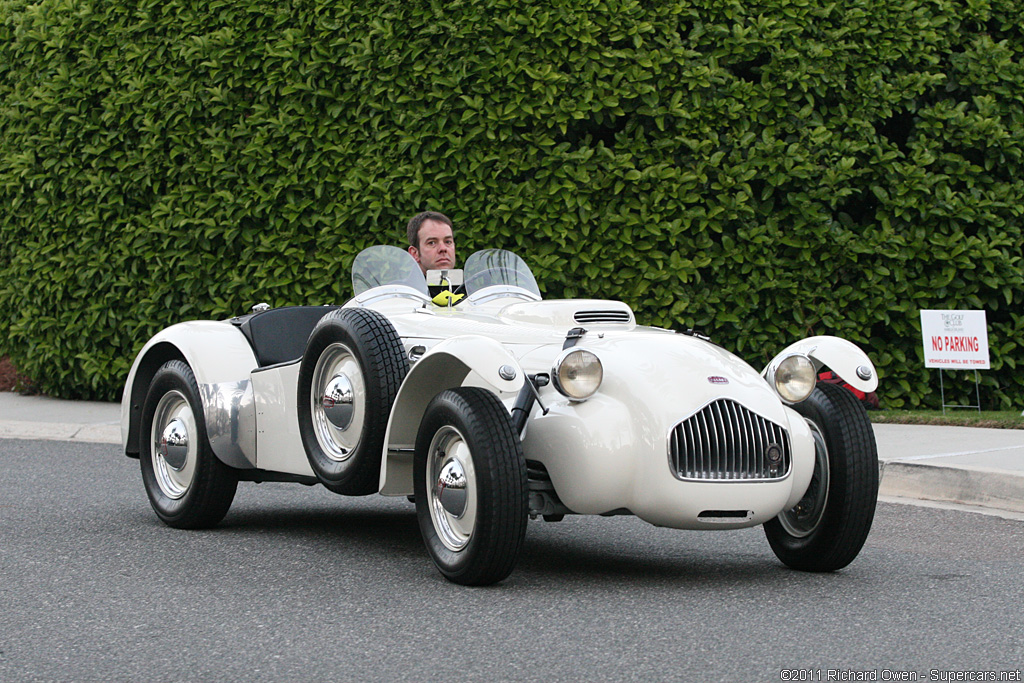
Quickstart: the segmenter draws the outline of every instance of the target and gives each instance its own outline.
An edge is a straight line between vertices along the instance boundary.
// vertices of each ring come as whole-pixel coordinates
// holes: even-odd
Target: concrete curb
[[[79,424],[47,422],[11,421],[1,421],[0,426],[0,438],[35,440],[45,440],[114,444],[121,445],[120,425]]]
[[[912,462],[880,462],[881,476],[879,495],[884,496],[951,503],[1016,512],[1024,512],[1024,477],[1013,472],[976,467],[944,465],[938,466]]]

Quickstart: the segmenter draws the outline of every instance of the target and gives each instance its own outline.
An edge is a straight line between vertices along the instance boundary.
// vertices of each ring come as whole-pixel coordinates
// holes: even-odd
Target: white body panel
[[[868,356],[858,347],[849,341],[833,336],[817,336],[804,339],[790,345],[780,352],[766,368],[766,373],[778,362],[787,356],[797,353],[810,357],[814,363],[816,371],[825,365],[850,385],[863,392],[868,393],[876,390],[878,385],[877,373]],[[870,376],[865,379],[859,376],[858,370],[865,368],[870,371]]]
[[[429,401],[441,391],[460,386],[477,386],[488,389],[503,399],[514,398],[525,381],[525,377],[517,361],[507,349],[494,339],[478,336],[457,336],[435,343],[412,367],[400,389],[391,414],[385,439],[386,451],[382,465],[379,491],[384,495],[412,495],[412,452],[420,420]],[[503,379],[497,371],[506,365],[516,373],[512,379]]]
[[[798,500],[806,489],[813,469],[813,444],[802,418],[780,404],[764,381],[738,358],[700,340],[656,330],[639,330],[579,343],[602,358],[606,378],[598,394],[583,403],[570,402],[549,387],[541,395],[550,412],[546,416],[536,410],[527,428],[523,444],[526,457],[544,464],[563,503],[576,513],[598,514],[625,509],[654,524],[680,528],[719,528],[757,524],[777,515],[789,500]],[[733,400],[790,431],[793,448],[793,467],[787,479],[769,482],[682,482],[670,472],[668,446],[671,428],[719,397]],[[697,521],[699,513],[710,510],[746,510],[752,514],[741,522]],[[728,377],[728,385],[710,384],[708,376]]]
[[[237,385],[241,382],[247,382],[251,371],[257,367],[257,361],[249,344],[242,333],[230,323],[218,321],[190,321],[173,325],[156,334],[139,352],[129,373],[121,404],[122,447],[127,449],[132,415],[141,411],[141,399],[133,390],[141,362],[152,352],[157,353],[159,347],[166,345],[175,348],[191,368],[201,391],[211,392],[217,385]],[[218,417],[208,404],[203,406],[207,424],[218,422]]]
[[[251,374],[256,403],[257,447],[256,467],[263,470],[309,476],[314,475],[304,451],[299,432],[296,405],[297,399],[296,390],[299,362],[255,371]]]

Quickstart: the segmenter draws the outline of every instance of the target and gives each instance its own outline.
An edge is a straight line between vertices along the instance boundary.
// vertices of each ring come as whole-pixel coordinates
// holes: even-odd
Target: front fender
[[[771,376],[771,370],[787,356],[797,353],[808,356],[814,364],[816,373],[825,365],[846,382],[860,391],[868,393],[876,390],[878,385],[877,373],[867,354],[854,344],[844,339],[832,336],[814,336],[799,341],[787,347],[774,358],[765,368],[761,375]]]
[[[441,391],[461,386],[477,386],[489,389],[501,398],[516,395],[524,384],[525,375],[517,360],[497,341],[483,337],[467,335],[449,338],[435,345],[413,365],[400,388],[391,412],[386,433],[380,480],[380,493],[384,495],[410,495],[413,491],[412,467],[414,447],[417,433],[428,403]],[[512,379],[504,379],[499,371],[505,365],[515,370]]]
[[[177,324],[163,330],[150,339],[136,357],[127,379],[121,405],[122,445],[128,455],[137,455],[142,408],[152,378],[162,364],[171,359],[183,360],[191,367],[199,387],[208,437],[214,452],[225,464],[238,468],[253,467],[255,462],[255,409],[249,375],[258,365],[251,347],[241,332],[231,323],[212,321],[191,321]]]

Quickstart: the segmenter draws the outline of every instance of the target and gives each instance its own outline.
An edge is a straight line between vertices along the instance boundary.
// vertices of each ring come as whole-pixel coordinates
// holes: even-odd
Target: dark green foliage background
[[[923,308],[987,309],[994,371],[982,373],[984,407],[1019,406],[1024,397],[1020,342],[1024,333],[1021,219],[1024,201],[1024,35],[1019,4],[1005,0],[764,0],[760,2],[592,0],[402,0],[314,2],[303,0],[0,0],[0,349],[51,394],[115,399],[136,351],[151,334],[174,321],[240,314],[260,300],[274,305],[339,302],[348,297],[350,260],[365,245],[401,242],[407,217],[424,208],[442,209],[455,220],[461,257],[487,245],[514,249],[528,260],[549,297],[594,296],[626,300],[645,324],[702,330],[758,367],[785,344],[809,334],[838,334],[866,347],[880,370],[884,406],[939,405],[936,373],[923,369],[918,311]],[[967,372],[948,377],[956,400],[974,398]]]

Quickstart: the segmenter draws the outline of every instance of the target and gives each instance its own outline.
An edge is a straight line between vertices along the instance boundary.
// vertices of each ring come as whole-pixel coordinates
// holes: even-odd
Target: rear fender
[[[772,371],[785,357],[795,354],[807,355],[813,362],[816,374],[825,365],[851,386],[865,393],[874,392],[878,385],[877,373],[866,353],[854,344],[846,340],[832,336],[814,336],[802,340],[788,346],[773,359],[764,369],[761,376],[770,377]]]
[[[249,343],[238,329],[229,323],[213,321],[192,321],[173,325],[158,333],[140,351],[128,375],[121,403],[121,421],[122,445],[127,455],[137,458],[140,448],[140,429],[142,409],[152,378],[162,365],[169,360],[182,360],[190,366],[198,384],[209,441],[216,456],[227,465],[238,468],[251,468],[255,466],[255,407],[249,375],[258,365]]]
[[[489,338],[468,335],[449,338],[435,345],[412,366],[399,391],[392,409],[386,433],[379,492],[384,495],[411,495],[413,491],[413,451],[418,430],[427,406],[436,395],[445,390],[462,386],[477,386],[487,388],[503,399],[516,396],[524,384],[525,376],[517,360],[499,343]],[[509,368],[514,372],[512,379],[504,379],[499,372],[506,365],[504,374],[510,377]]]

